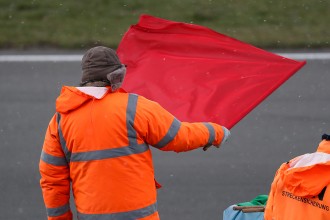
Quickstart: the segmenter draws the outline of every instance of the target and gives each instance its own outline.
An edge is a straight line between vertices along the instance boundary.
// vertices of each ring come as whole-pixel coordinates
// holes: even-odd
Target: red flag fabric
[[[225,126],[230,129],[306,63],[300,62],[276,55],[235,39],[216,32],[203,26],[161,19],[148,15],[142,15],[138,23],[131,26],[122,39],[117,50],[119,57],[123,63],[127,65],[127,74],[122,87],[129,92],[137,93],[157,102],[182,121],[195,122],[215,122]]]

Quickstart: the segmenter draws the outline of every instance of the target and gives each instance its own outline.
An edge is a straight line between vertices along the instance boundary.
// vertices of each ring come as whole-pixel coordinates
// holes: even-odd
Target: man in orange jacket
[[[82,68],[83,74],[80,87],[72,87],[64,86],[56,102],[56,112],[49,124],[46,134],[40,160],[41,186],[49,220],[72,220],[72,215],[69,204],[71,182],[78,218],[82,220],[103,220],[107,219],[124,220],[138,219],[143,220],[158,220],[159,216],[157,211],[156,186],[150,146],[166,151],[180,152],[193,150],[201,147],[205,150],[211,146],[219,147],[230,137],[230,132],[224,127],[214,123],[193,123],[181,122],[155,102],[149,100],[139,95],[127,93],[120,88],[126,72],[126,67],[120,61],[115,51],[109,48],[99,46],[92,48],[85,53],[82,60]]]
[[[326,220],[330,219],[330,147],[330,135],[323,134],[321,143],[320,143],[315,153],[305,154],[295,158],[286,163],[282,164],[277,171],[273,182],[271,188],[266,207],[264,216],[266,220]]]

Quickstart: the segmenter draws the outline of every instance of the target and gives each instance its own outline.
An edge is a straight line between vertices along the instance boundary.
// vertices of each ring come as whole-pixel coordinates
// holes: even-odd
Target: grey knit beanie
[[[110,73],[122,67],[122,65],[119,59],[115,50],[102,46],[98,46],[90,49],[85,53],[82,59],[82,73],[81,86],[89,82],[102,81],[108,81],[107,76]]]

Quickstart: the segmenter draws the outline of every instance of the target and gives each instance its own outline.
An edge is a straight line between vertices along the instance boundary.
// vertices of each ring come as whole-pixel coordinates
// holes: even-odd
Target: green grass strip
[[[0,48],[54,47],[58,48],[79,49],[101,44],[115,48],[131,24],[137,24],[140,14],[148,14],[166,19],[201,25],[208,27],[216,31],[263,48],[311,48],[330,47],[330,30],[329,26],[330,18],[330,0],[197,0],[75,0],[0,0]]]

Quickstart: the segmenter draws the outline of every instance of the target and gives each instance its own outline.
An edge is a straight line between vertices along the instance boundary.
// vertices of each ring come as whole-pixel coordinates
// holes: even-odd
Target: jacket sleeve
[[[137,104],[135,123],[135,128],[147,143],[161,150],[166,151],[184,152],[209,145],[219,145],[224,137],[224,132],[222,126],[214,123],[209,123],[205,122],[195,123],[181,122],[157,103],[144,98],[144,97],[139,96]]]
[[[271,186],[270,192],[268,196],[268,197],[264,214],[264,219],[267,220],[271,220],[275,219],[276,211],[276,207],[275,194],[277,193],[278,183],[283,171],[287,165],[285,162],[284,164],[282,164],[278,170],[277,170],[272,183]]]
[[[268,197],[264,213],[264,219],[267,220],[272,220],[273,212],[273,208],[274,196],[276,184],[276,175],[271,185],[271,187]]]
[[[56,120],[57,115],[55,115],[51,120],[47,129],[41,155],[39,166],[41,177],[40,183],[45,204],[47,212],[48,220],[72,220],[72,215],[69,204],[70,194],[70,183],[69,166],[62,149],[60,140],[58,132],[58,124]]]

